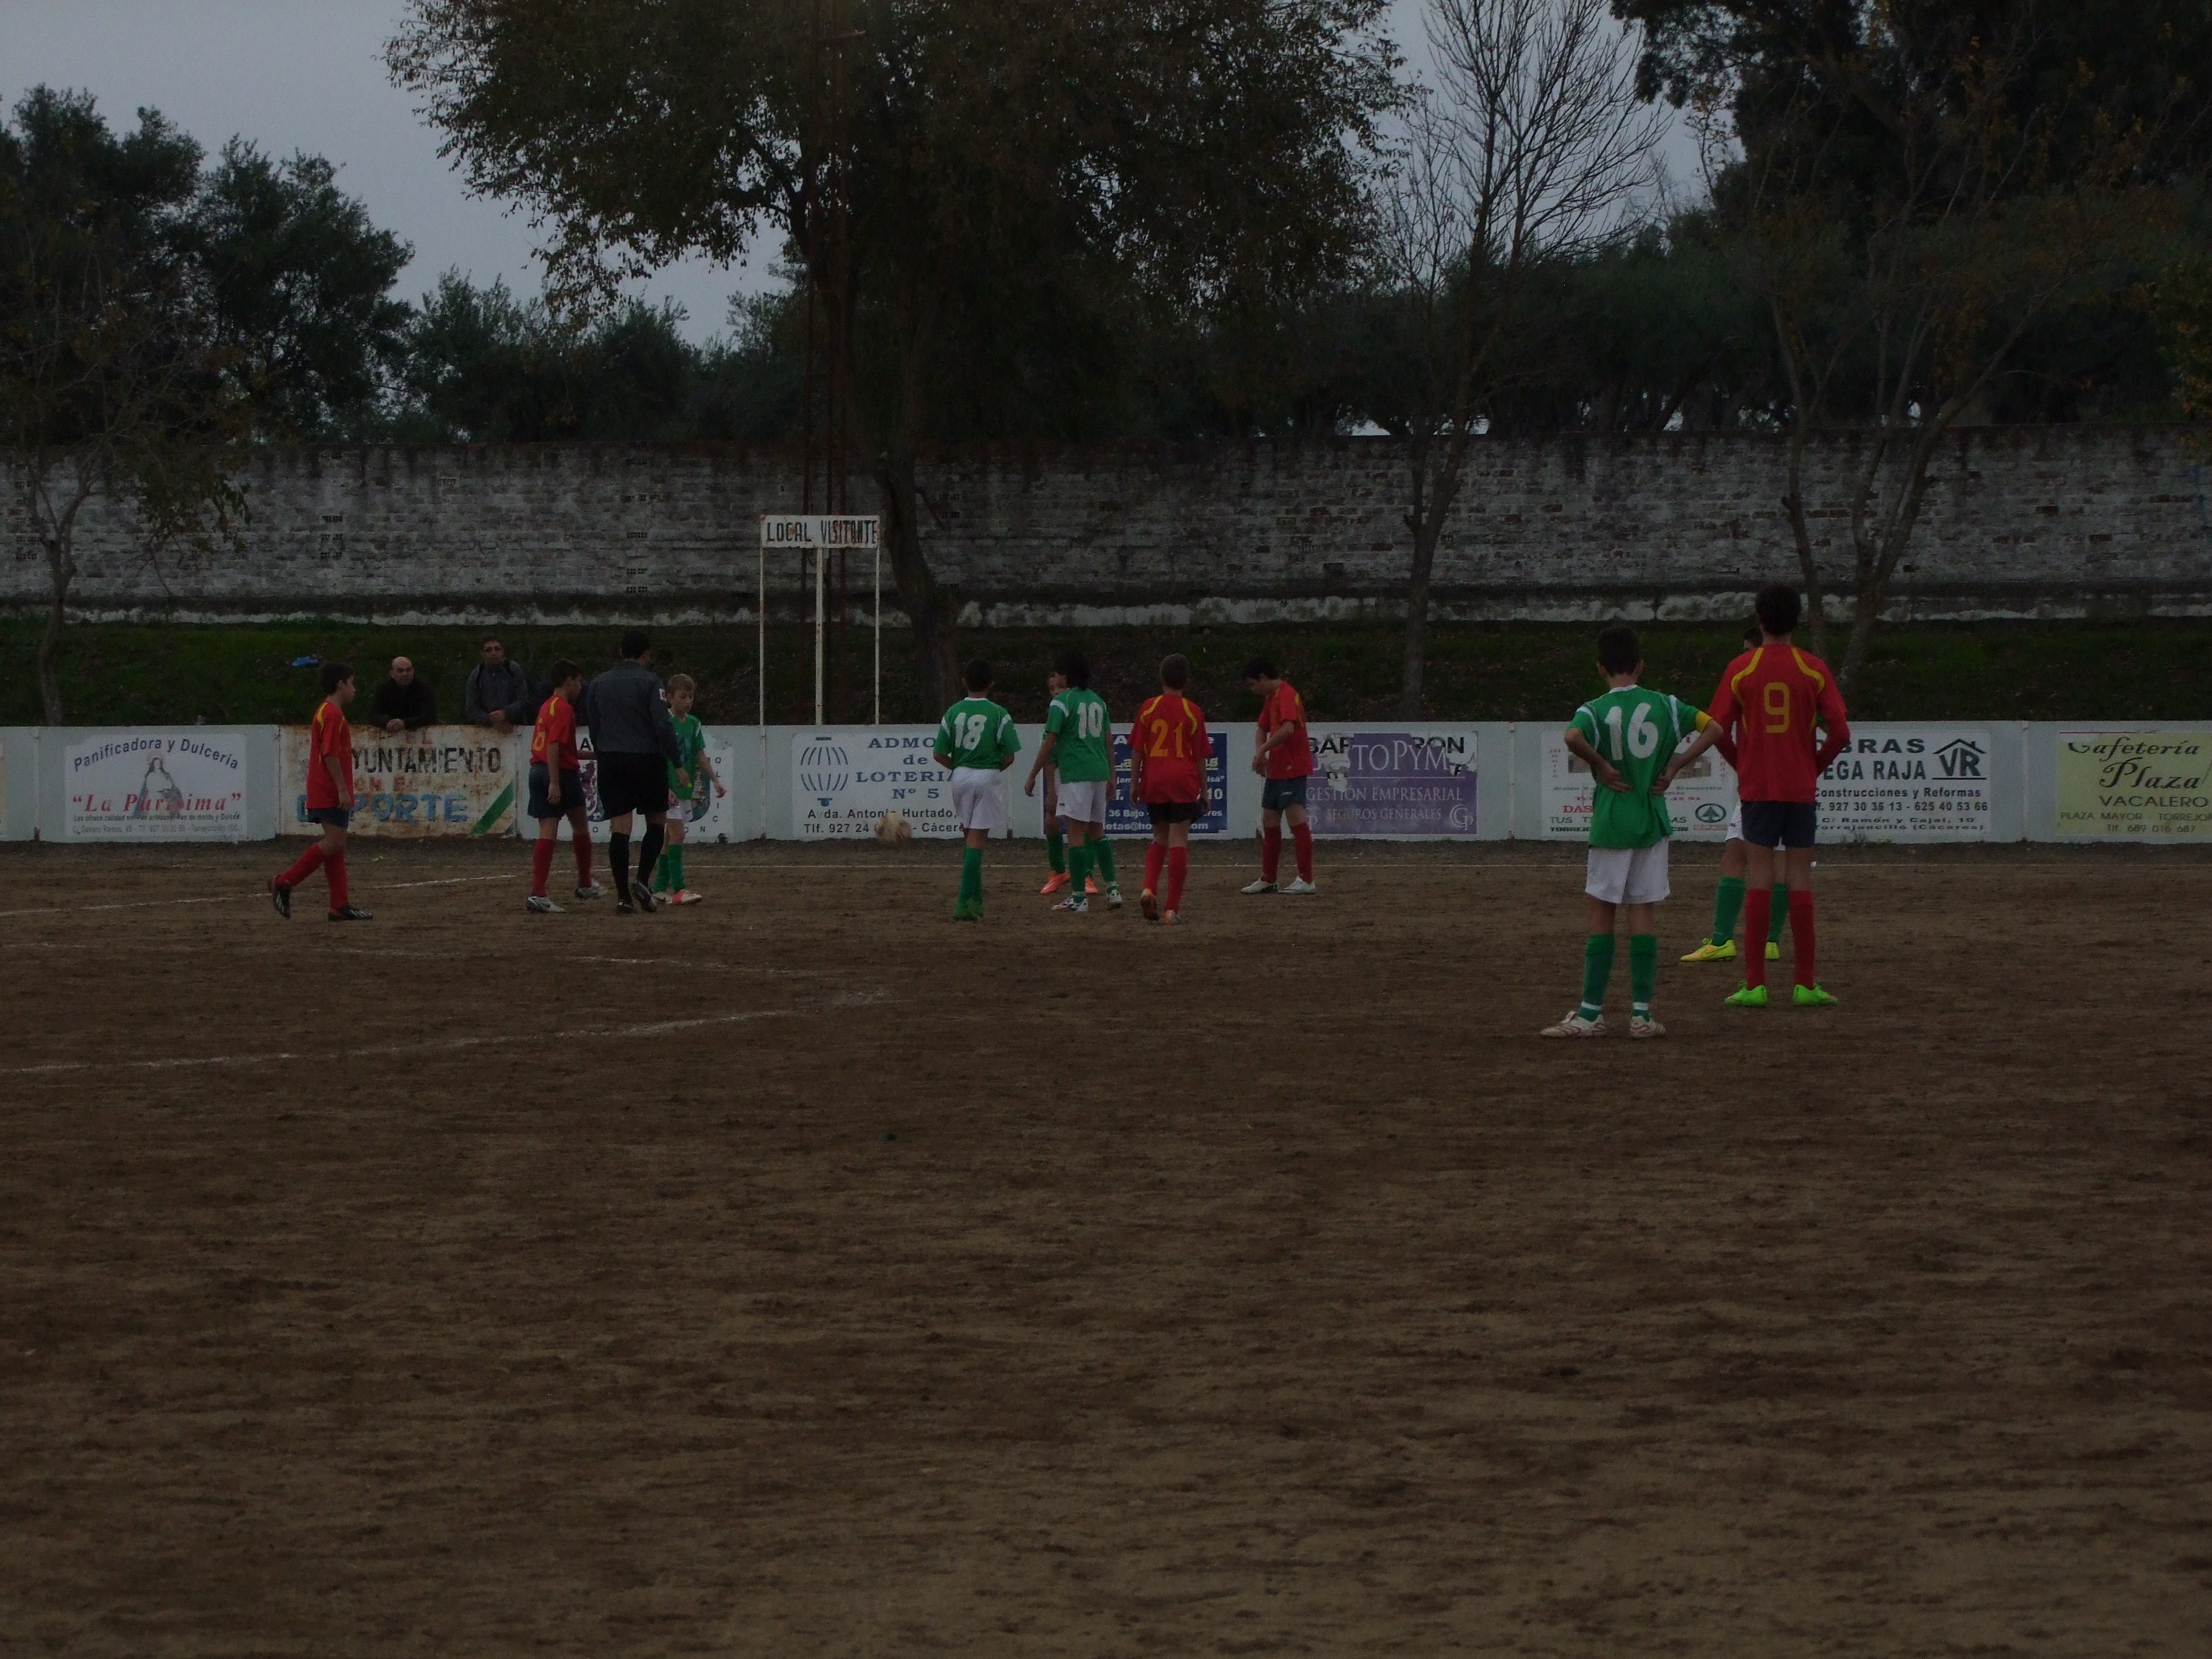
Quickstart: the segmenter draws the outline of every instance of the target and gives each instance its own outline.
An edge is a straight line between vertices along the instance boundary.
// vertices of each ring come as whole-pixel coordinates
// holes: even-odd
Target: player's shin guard
[[[532,896],[546,897],[550,874],[556,849],[556,842],[551,838],[540,838],[532,844]]]
[[[1261,879],[1270,883],[1277,881],[1282,848],[1283,837],[1280,827],[1263,829],[1262,843]]]
[[[572,823],[572,849],[579,886],[592,885],[592,845],[587,830],[580,833]]]
[[[1733,942],[1736,925],[1746,901],[1747,884],[1742,878],[1723,876],[1720,880],[1716,894],[1713,925],[1709,941],[1715,945],[1728,945]]]
[[[630,837],[625,833],[611,832],[608,846],[609,860],[615,879],[615,896],[619,902],[630,902],[629,860]]]
[[[1045,838],[1050,871],[1055,874],[1068,872],[1064,844],[1064,835],[1055,824],[1047,826]]]
[[[1167,852],[1168,891],[1165,908],[1169,912],[1179,912],[1182,908],[1188,861],[1188,847],[1171,847]]]
[[[1745,927],[1747,947],[1741,957],[1745,968],[1745,982],[1747,987],[1762,988],[1765,985],[1766,963],[1765,951],[1756,943],[1766,936],[1771,920],[1771,894],[1769,889],[1763,887],[1747,895]]]
[[[320,841],[310,844],[294,865],[277,878],[278,884],[287,888],[295,887],[324,865],[325,856]]]
[[[1810,890],[1790,890],[1789,919],[1793,938],[1795,955],[1795,983],[1808,987],[1816,985],[1816,929],[1814,914],[1814,894]]]
[[[1070,844],[1066,849],[1067,874],[1071,877],[1070,891],[1073,896],[1080,898],[1085,890],[1085,884],[1091,867],[1091,848],[1086,845]]]
[[[1096,866],[1107,885],[1111,889],[1119,885],[1110,841],[1102,839],[1086,844],[1094,856]]]
[[[684,866],[684,844],[680,842],[672,842],[664,848],[659,869],[665,872],[666,887],[671,892],[681,892],[686,890],[688,884]]]
[[[341,849],[325,859],[324,870],[329,890],[329,908],[333,911],[346,910],[349,906],[349,891],[344,850]]]
[[[983,857],[981,848],[964,848],[959,894],[959,907],[971,908],[974,914],[980,915],[983,894]]]
[[[1767,936],[1768,943],[1778,943],[1785,925],[1794,914],[1792,890],[1786,884],[1777,883],[1772,887],[1770,894],[1771,911]]]
[[[1291,831],[1298,877],[1310,883],[1313,874],[1313,838],[1309,824],[1302,823],[1292,826]]]
[[[1630,958],[1632,1013],[1648,1018],[1655,990],[1658,961],[1658,945],[1656,935],[1631,935],[1630,941]]]
[[[651,878],[654,865],[665,842],[665,832],[663,825],[649,823],[641,843],[637,879],[639,884],[651,891]]]
[[[1158,893],[1161,872],[1165,862],[1167,850],[1164,843],[1155,841],[1147,845],[1143,891]]]
[[[1616,950],[1616,935],[1609,933],[1589,935],[1586,939],[1583,995],[1579,1012],[1585,1019],[1595,1020],[1601,1012]]]

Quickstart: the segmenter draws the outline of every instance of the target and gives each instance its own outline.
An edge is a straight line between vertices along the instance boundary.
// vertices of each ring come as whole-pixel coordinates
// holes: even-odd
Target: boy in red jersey
[[[1162,691],[1141,706],[1131,729],[1132,799],[1148,805],[1154,836],[1147,850],[1141,910],[1146,919],[1178,925],[1187,872],[1189,828],[1206,811],[1205,762],[1212,749],[1202,712],[1182,694],[1188,683],[1188,665],[1181,654],[1170,654],[1160,665]],[[1169,882],[1164,915],[1157,895],[1163,866]]]
[[[1241,890],[1246,896],[1279,892],[1291,896],[1308,896],[1317,890],[1312,878],[1312,837],[1306,817],[1307,781],[1315,769],[1303,700],[1267,657],[1253,658],[1245,671],[1248,685],[1262,697],[1252,767],[1264,780],[1261,811],[1263,866],[1260,878]],[[1277,884],[1285,823],[1289,824],[1293,840],[1297,876],[1279,890]]]
[[[344,856],[348,826],[355,799],[352,732],[343,711],[356,692],[351,669],[342,662],[323,664],[319,679],[325,695],[313,720],[305,795],[305,817],[322,826],[322,835],[290,868],[270,880],[268,890],[277,914],[289,920],[291,890],[319,867],[325,873],[329,893],[328,917],[332,922],[372,920],[369,913],[350,905]]]
[[[1736,752],[1747,868],[1745,927],[1747,939],[1760,939],[1769,928],[1771,884],[1786,879],[1795,954],[1794,1006],[1832,1006],[1837,1000],[1819,985],[1815,972],[1814,903],[1811,884],[1818,779],[1850,738],[1845,708],[1827,665],[1790,643],[1802,613],[1796,590],[1776,583],[1760,590],[1754,604],[1763,640],[1728,665],[1709,711],[1715,726],[1668,767],[1667,781],[1723,732],[1731,732]],[[1732,1006],[1767,1006],[1765,951],[1747,950],[1745,986],[1725,1000]]]
[[[550,670],[553,690],[538,712],[532,729],[528,773],[528,814],[537,821],[537,839],[533,847],[532,891],[525,902],[529,912],[559,915],[562,909],[548,897],[546,890],[556,851],[560,820],[565,817],[569,823],[577,874],[576,896],[580,899],[600,897],[602,890],[592,880],[590,830],[575,737],[577,725],[574,705],[584,684],[581,672],[571,660],[560,659]]]

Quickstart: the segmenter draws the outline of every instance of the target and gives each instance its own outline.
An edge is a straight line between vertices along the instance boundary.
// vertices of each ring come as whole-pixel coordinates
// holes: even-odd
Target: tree
[[[1569,262],[1621,230],[1626,212],[1653,179],[1649,161],[1660,124],[1634,97],[1632,45],[1607,18],[1604,0],[1431,0],[1425,17],[1438,84],[1412,112],[1402,166],[1386,197],[1380,238],[1382,281],[1399,312],[1400,355],[1412,365],[1402,406],[1376,417],[1404,439],[1410,489],[1405,521],[1412,535],[1401,712],[1409,720],[1423,714],[1428,615],[1436,548],[1462,483],[1469,447],[1485,427],[1485,398],[1526,309],[1532,275],[1544,264]]]
[[[1972,9],[1881,0],[1806,9],[1771,0],[1704,5],[1640,0],[1624,8],[1651,27],[1643,84],[1708,109],[1729,106],[1743,153],[1713,179],[1717,202],[1740,235],[1753,289],[1767,306],[1788,389],[1782,413],[1787,482],[1782,505],[1792,531],[1816,649],[1826,653],[1826,596],[1837,586],[1850,593],[1851,627],[1838,677],[1848,688],[1861,671],[1925,502],[1931,464],[1946,434],[1984,414],[2014,356],[2044,317],[2116,289],[2172,234],[2175,209],[2153,165],[2174,151],[2143,75],[2097,68],[2110,54],[2086,38],[2071,64],[2049,55],[2061,8],[2006,0]],[[1808,501],[1804,462],[1812,434],[1848,423],[1864,430],[1840,500],[1821,507]],[[1848,568],[1835,574],[1826,564],[1811,521],[1822,510],[1846,521]]]
[[[957,609],[924,555],[915,465],[958,381],[947,346],[1063,315],[1141,305],[1152,316],[1228,315],[1349,263],[1357,245],[1377,118],[1395,100],[1394,55],[1377,31],[1386,0],[815,0],[743,6],[684,0],[643,8],[618,0],[420,0],[388,52],[394,76],[417,93],[476,188],[528,202],[551,233],[546,257],[557,295],[588,296],[692,250],[733,262],[764,233],[781,236],[818,299],[830,374],[833,458],[854,454],[874,477],[896,586],[936,696],[957,695],[951,626]]]
[[[133,510],[152,547],[224,532],[241,502],[222,467],[222,447],[242,433],[251,414],[229,371],[235,366],[211,329],[198,269],[183,252],[184,227],[199,185],[199,148],[151,112],[141,112],[138,129],[118,138],[87,97],[38,88],[15,106],[12,125],[0,127],[0,447],[9,452],[27,519],[44,552],[50,581],[47,617],[35,659],[46,720],[59,725],[65,713],[56,664],[76,563],[76,531],[87,502],[104,494]]]

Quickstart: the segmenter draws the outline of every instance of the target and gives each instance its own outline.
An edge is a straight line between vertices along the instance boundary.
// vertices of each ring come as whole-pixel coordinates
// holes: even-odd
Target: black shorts
[[[1771,848],[1809,848],[1816,843],[1817,807],[1814,802],[1741,801],[1744,838],[1748,845]]]
[[[1203,802],[1155,802],[1147,804],[1152,823],[1156,827],[1176,823],[1191,823],[1202,817],[1206,810]]]
[[[609,819],[632,812],[659,813],[667,811],[670,794],[667,763],[661,756],[603,752],[598,756],[597,787],[602,810]]]
[[[307,821],[342,829],[348,827],[351,815],[351,808],[341,806],[305,807],[302,813]]]
[[[560,779],[562,799],[557,807],[548,801],[549,769],[543,762],[532,763],[528,769],[527,817],[539,820],[562,818],[587,805],[580,769],[562,769]]]
[[[1278,779],[1269,778],[1264,781],[1261,805],[1263,811],[1279,811],[1294,805],[1303,809],[1306,805],[1308,777],[1300,776],[1295,778]]]

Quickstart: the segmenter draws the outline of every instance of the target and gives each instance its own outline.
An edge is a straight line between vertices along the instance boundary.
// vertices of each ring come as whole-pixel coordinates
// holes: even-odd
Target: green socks
[[[1716,895],[1713,927],[1709,941],[1716,946],[1732,943],[1738,920],[1745,902],[1747,885],[1742,878],[1721,878]]]
[[[1086,843],[1087,851],[1093,856],[1096,867],[1103,878],[1104,884],[1109,888],[1119,886],[1110,842],[1103,839]]]
[[[1658,946],[1656,935],[1632,935],[1630,940],[1630,963],[1632,1014],[1648,1018],[1656,985],[1658,961]]]
[[[1615,953],[1615,934],[1590,934],[1586,939],[1583,988],[1580,1013],[1585,1019],[1596,1020],[1601,1012]]]
[[[1055,824],[1047,829],[1045,834],[1049,866],[1053,873],[1065,873],[1068,869],[1064,849],[1064,836]]]
[[[964,848],[958,901],[956,905],[956,918],[965,916],[981,917],[983,890],[982,879],[983,855],[981,848]]]
[[[1771,889],[1771,908],[1768,937],[1769,943],[1778,943],[1788,918],[1790,890],[1786,884],[1776,884]]]
[[[1070,890],[1073,896],[1079,898],[1083,896],[1091,862],[1090,848],[1087,845],[1070,846],[1066,850],[1068,872],[1071,878]]]

